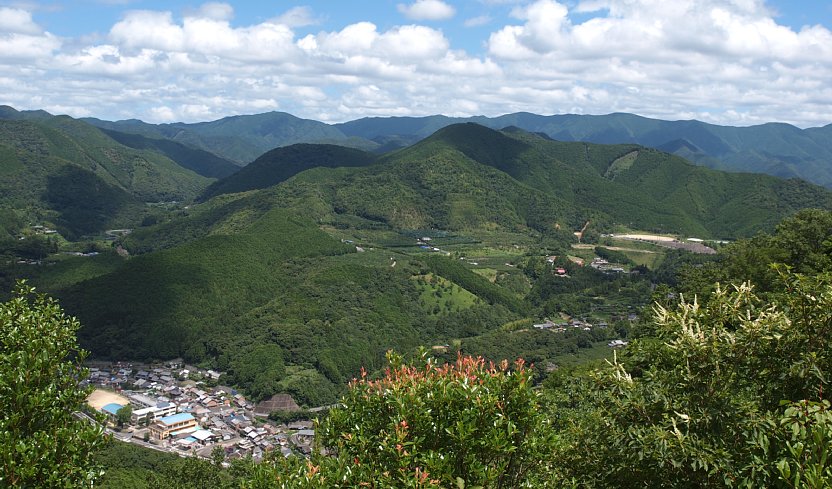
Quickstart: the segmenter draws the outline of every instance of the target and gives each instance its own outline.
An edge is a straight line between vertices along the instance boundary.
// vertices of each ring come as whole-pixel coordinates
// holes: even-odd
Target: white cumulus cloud
[[[60,48],[63,43],[60,39],[46,31],[34,21],[30,12],[17,8],[0,7],[0,60],[14,60],[37,59],[47,57]]]
[[[544,90],[536,94],[540,101],[550,100],[554,111],[571,110],[566,101],[545,97],[544,93],[567,94],[581,112],[631,111],[650,116],[675,118],[694,117],[722,123],[775,120],[804,121],[814,118],[821,106],[800,95],[799,87],[808,81],[813,86],[829,86],[832,69],[832,35],[828,28],[818,25],[795,29],[777,23],[770,8],[761,0],[587,0],[574,7],[574,13],[592,14],[588,20],[575,24],[566,3],[553,0],[538,0],[528,5],[514,8],[511,15],[520,22],[507,25],[493,32],[488,41],[488,51],[508,73],[523,81],[525,90]],[[506,96],[516,100],[520,95],[513,93]]]
[[[44,30],[33,21],[31,13],[23,9],[4,7],[0,7],[0,33],[9,34],[40,35]]]
[[[230,21],[234,15],[234,11],[232,6],[226,3],[216,2],[210,2],[202,5],[193,13],[190,15],[197,17],[206,18],[218,21]]]
[[[108,28],[61,39],[39,25],[39,10],[25,7],[0,7],[0,103],[23,109],[43,108],[106,118],[139,118],[154,122],[206,120],[234,114],[281,110],[330,122],[372,115],[496,115],[513,112],[601,114],[620,111],[667,119],[697,118],[716,123],[741,124],[782,121],[805,126],[829,124],[832,111],[832,32],[822,24],[795,28],[782,24],[763,0],[479,0],[480,12],[467,8],[461,24],[481,28],[462,31],[482,38],[465,40],[466,50],[456,44],[463,36],[430,27],[421,21],[448,19],[456,13],[448,2],[403,0],[400,10],[412,20],[397,26],[369,17],[347,24],[331,24],[316,33],[310,29],[327,15],[297,6],[267,20],[245,24],[236,19],[232,3],[212,2],[185,11],[127,10]],[[478,34],[487,22],[490,32]]]
[[[425,20],[436,21],[447,20],[453,17],[456,12],[454,7],[440,0],[417,0],[411,4],[398,4],[397,8],[403,15],[412,20]]]

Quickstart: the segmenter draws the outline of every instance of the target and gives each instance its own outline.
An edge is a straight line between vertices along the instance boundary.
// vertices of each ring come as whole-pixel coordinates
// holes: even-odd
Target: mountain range
[[[803,129],[787,124],[773,123],[744,127],[721,126],[695,120],[681,121],[665,121],[624,113],[601,115],[544,115],[517,113],[494,117],[479,116],[459,118],[438,115],[422,117],[375,117],[334,124],[299,118],[287,113],[270,112],[261,114],[233,116],[209,122],[152,124],[133,119],[112,122],[93,118],[81,119],[97,127],[115,132],[144,136],[141,144],[160,140],[173,141],[187,148],[204,150],[234,165],[244,166],[271,149],[298,143],[329,143],[382,153],[410,145],[451,124],[474,122],[497,130],[512,126],[562,141],[578,141],[605,144],[638,144],[681,156],[696,164],[726,171],[763,173],[784,178],[798,178],[832,188],[832,125]],[[0,119],[19,118],[43,120],[52,116],[43,111],[17,111],[9,107],[0,107]],[[216,170],[212,176],[223,177],[230,167],[222,163],[225,168]]]
[[[418,294],[408,277],[418,273],[410,265],[391,270],[385,261],[366,264],[364,256],[331,236],[359,236],[372,247],[390,248],[413,242],[408,233],[452,233],[477,239],[547,243],[565,250],[574,239],[572,232],[590,221],[593,229],[606,230],[616,226],[710,237],[750,235],[803,207],[832,208],[832,192],[804,182],[754,174],[731,174],[694,166],[681,158],[640,146],[559,142],[517,129],[497,131],[473,123],[450,125],[410,147],[380,157],[353,149],[327,145],[303,144],[270,151],[243,170],[216,183],[209,199],[155,225],[137,229],[121,243],[135,258],[60,291],[69,310],[80,317],[87,328],[81,335],[96,354],[117,357],[127,355],[205,358],[206,351],[222,354],[225,343],[249,345],[234,333],[254,327],[258,332],[244,337],[268,335],[269,320],[286,327],[287,318],[302,316],[303,321],[356,321],[370,329],[350,327],[355,341],[372,351],[382,347],[366,336],[370,330],[378,337],[381,324],[411,325],[402,345],[419,336],[411,319],[421,317],[413,303]],[[306,303],[308,293],[318,298],[320,310]],[[360,289],[367,298],[348,307]],[[197,338],[223,338],[219,343],[201,343]],[[510,300],[501,300],[508,309],[523,310]],[[397,334],[392,330],[379,337],[390,341]],[[401,289],[392,297],[383,284]],[[342,366],[335,369],[345,374],[352,369]],[[339,290],[331,297],[320,290]]]
[[[242,165],[247,164],[265,152],[277,147],[306,142],[329,143],[367,148],[377,147],[376,143],[358,138],[351,138],[335,127],[321,122],[299,118],[287,113],[277,112],[227,117],[216,121],[190,124],[182,123],[160,124],[150,124],[137,120],[127,120],[112,122],[91,118],[81,119],[94,126],[124,133],[138,134],[155,139],[167,139],[181,143],[191,147],[205,150]]]
[[[633,143],[658,149],[681,156],[697,164],[726,171],[764,173],[785,178],[801,178],[826,187],[832,186],[832,124],[818,128],[801,129],[787,124],[772,123],[747,127],[720,126],[697,121],[664,121],[623,113],[604,115],[560,115],[544,116],[527,113],[516,113],[493,118],[482,117],[454,118],[435,116],[416,118],[367,118],[336,125],[345,135],[377,140],[394,136],[403,137],[422,138],[447,125],[462,122],[474,122],[492,128],[515,126],[531,132],[538,132],[560,141],[579,141],[607,144]]]
[[[558,141],[514,127],[498,131],[473,123],[448,125],[414,145],[377,157],[359,150],[326,145],[296,145],[269,151],[239,172],[211,185],[203,197],[271,187],[299,174],[284,187],[291,190],[294,199],[314,197],[338,214],[348,213],[406,229],[428,228],[466,230],[491,227],[535,229],[540,232],[555,228],[578,229],[589,219],[600,227],[616,224],[659,232],[669,232],[710,237],[734,237],[752,234],[760,229],[768,229],[785,216],[804,206],[829,207],[829,192],[798,180],[783,180],[763,175],[719,172],[693,165],[677,156],[635,144],[609,145]],[[336,171],[323,171],[332,167],[341,167]]]
[[[120,131],[170,139],[210,151],[239,164],[246,164],[272,148],[303,142],[324,142],[383,152],[409,145],[432,134],[437,130],[452,124],[472,122],[495,129],[514,126],[530,132],[542,133],[555,140],[589,142],[603,144],[638,144],[681,156],[699,165],[726,171],[764,173],[784,178],[799,178],[827,187],[832,187],[832,126],[802,129],[788,124],[770,123],[746,127],[721,126],[695,120],[681,121],[665,121],[624,113],[601,115],[540,115],[528,113],[517,113],[494,117],[481,116],[456,118],[438,115],[423,117],[385,117],[367,118],[331,125],[316,121],[300,119],[285,113],[273,112],[248,116],[234,116],[207,123],[151,125],[136,120],[111,122],[88,119],[91,124]]]
[[[43,111],[21,111],[0,106],[0,150],[5,156],[2,164],[5,207],[27,208],[35,220],[46,218],[71,236],[93,233],[112,225],[114,215],[132,226],[149,211],[144,203],[190,200],[275,185],[309,168],[348,167],[400,168],[398,175],[377,176],[393,183],[368,188],[365,196],[394,188],[401,175],[426,165],[425,161],[384,165],[421,152],[438,139],[462,132],[454,141],[458,153],[512,177],[532,190],[512,190],[528,199],[527,212],[552,215],[574,227],[578,220],[589,218],[659,230],[711,236],[744,235],[778,221],[792,206],[779,207],[774,216],[766,211],[794,192],[813,192],[795,182],[765,181],[769,191],[777,187],[775,201],[766,201],[765,192],[749,191],[744,179],[698,170],[666,156],[672,154],[709,166],[737,171],[761,170],[782,177],[800,176],[824,185],[832,152],[832,126],[802,130],[781,123],[741,128],[714,126],[696,121],[666,122],[625,114],[598,116],[513,114],[495,118],[475,117],[476,126],[507,129],[490,138],[450,117],[396,118],[366,118],[334,126],[281,113],[237,116],[200,124],[149,124],[135,120],[112,122],[51,115]],[[466,182],[444,192],[454,210],[427,209],[437,200],[402,187],[396,199],[412,198],[410,209],[394,217],[415,226],[460,224],[463,207],[489,208],[484,202],[454,200],[454,194],[465,195]],[[344,200],[338,204],[354,210],[370,205],[359,197],[356,202]],[[655,160],[653,171],[643,176],[638,173],[647,160]],[[489,205],[505,201],[506,192],[499,192]],[[363,209],[365,214],[379,218],[373,210]],[[372,201],[376,205],[386,200],[381,195]],[[347,187],[336,189],[342,200]],[[240,167],[250,156],[254,163]],[[611,146],[604,149],[588,140]],[[634,169],[621,173],[635,161]],[[96,191],[83,192],[79,185]],[[512,132],[526,136],[510,138]],[[381,149],[399,148],[381,154]],[[511,209],[524,207],[514,202]]]
[[[502,330],[500,326],[563,310],[562,296],[550,302],[546,293],[529,294],[534,284],[520,266],[541,256],[575,254],[575,230],[587,237],[616,230],[638,230],[710,238],[736,238],[771,229],[785,217],[807,206],[832,210],[832,191],[801,180],[746,173],[729,173],[694,165],[682,157],[637,143],[603,144],[559,140],[545,131],[529,131],[514,123],[498,130],[473,122],[446,124],[449,120],[390,119],[388,134],[379,133],[383,120],[356,121],[365,136],[345,133],[347,126],[332,126],[273,113],[197,125],[151,125],[133,121],[108,124],[3,108],[0,112],[0,170],[2,190],[0,216],[17,215],[18,230],[4,224],[7,244],[32,235],[32,224],[53,224],[70,242],[118,226],[134,229],[116,242],[125,258],[103,247],[103,238],[88,238],[105,253],[90,257],[60,257],[45,267],[6,261],[0,279],[26,276],[59,299],[84,325],[79,338],[96,357],[154,359],[181,356],[192,362],[208,362],[233,376],[265,344],[276,346],[287,369],[258,387],[259,392],[290,392],[306,406],[332,403],[341,384],[363,367],[379,366],[387,349],[458,340],[482,351],[503,352],[497,345],[526,340]],[[241,160],[211,152],[217,148],[249,148],[253,140],[267,149],[241,168]],[[543,362],[578,338],[535,338]],[[649,289],[647,282],[634,287],[628,277],[603,294]],[[487,268],[464,260],[468,252],[483,253]],[[577,281],[549,284],[554,289],[567,285],[583,296]],[[587,279],[589,283],[617,280],[601,274]],[[428,135],[426,123],[441,126]]]

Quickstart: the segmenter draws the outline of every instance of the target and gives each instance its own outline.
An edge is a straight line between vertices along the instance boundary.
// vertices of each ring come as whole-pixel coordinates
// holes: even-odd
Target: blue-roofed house
[[[117,413],[124,405],[116,403],[110,403],[105,405],[101,408],[101,412],[107,416],[109,420],[115,422]]]
[[[161,418],[149,427],[151,438],[158,440],[164,440],[171,436],[175,436],[184,433],[195,432],[198,428],[196,420],[190,413],[180,413],[173,415]]]

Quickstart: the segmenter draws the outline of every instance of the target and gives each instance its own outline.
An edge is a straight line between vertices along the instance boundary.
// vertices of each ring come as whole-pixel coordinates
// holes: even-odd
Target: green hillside
[[[517,131],[497,132],[476,124],[447,126],[413,148],[396,153],[393,158],[409,158],[424,145],[451,146],[474,161],[503,171],[518,181],[568,203],[573,215],[587,219],[600,218],[600,225],[622,225],[651,231],[722,237],[750,235],[762,229],[771,229],[776,222],[804,207],[831,208],[832,194],[822,188],[796,180],[783,180],[763,175],[723,173],[695,166],[680,158],[651,149],[633,145],[600,145],[552,141],[538,135]]]
[[[579,141],[606,144],[636,144],[672,152],[698,164],[726,171],[764,173],[784,178],[800,178],[827,187],[832,186],[832,170],[827,163],[832,157],[832,135],[829,127],[802,129],[786,124],[768,124],[746,127],[719,126],[698,121],[665,121],[621,113],[602,115],[577,115],[571,114],[546,116],[528,113],[517,113],[491,118],[484,117],[454,118],[441,116],[411,117],[367,118],[336,125],[345,135],[378,140],[395,136],[424,138],[441,128],[455,123],[473,122],[496,129],[515,126],[530,132],[540,132],[560,141]]]
[[[0,122],[11,124],[4,132],[0,143],[20,149],[28,149],[60,158],[83,168],[88,169],[117,184],[140,199],[147,201],[186,200],[191,198],[208,184],[210,180],[190,170],[187,164],[181,166],[156,148],[146,145],[135,149],[121,144],[94,126],[67,116],[55,116],[43,111],[17,111],[10,107],[2,106],[0,112]],[[24,130],[10,128],[23,126],[12,124],[21,121],[57,132],[35,136],[22,134]],[[26,140],[17,141],[18,136]]]
[[[136,148],[125,146],[93,126],[66,116],[53,116],[43,111],[19,112],[9,107],[2,107],[0,118],[0,207],[16,215],[21,225],[46,224],[57,228],[63,236],[71,239],[113,228],[136,227],[150,211],[144,203],[192,200],[213,180],[188,168],[194,168],[204,173],[230,174],[230,162],[218,166],[219,158],[182,147],[168,141],[159,141],[160,145],[146,144],[133,144]],[[178,160],[169,159],[165,151]]]
[[[680,158],[640,146],[558,142],[517,129],[499,132],[474,124],[451,125],[413,146],[377,158],[368,153],[324,145],[297,145],[278,150],[219,183],[240,182],[245,192],[220,194],[206,201],[174,210],[168,220],[137,229],[119,241],[132,257],[82,262],[80,258],[52,266],[16,268],[38,285],[60,297],[67,310],[82,321],[81,342],[98,357],[148,359],[180,357],[228,372],[228,381],[256,397],[288,391],[307,406],[328,404],[360,367],[381,367],[384,352],[391,347],[410,352],[416,345],[450,345],[494,358],[531,353],[530,359],[541,365],[583,355],[629,328],[625,322],[613,328],[569,331],[561,335],[529,328],[536,320],[566,315],[612,322],[648,302],[651,291],[651,271],[618,275],[574,265],[567,256],[595,257],[594,248],[573,250],[574,232],[589,222],[595,235],[618,227],[716,237],[753,234],[800,207],[832,208],[829,191],[805,183],[758,175],[726,174],[691,165]],[[263,376],[254,376],[265,350],[278,365]],[[555,275],[543,256],[555,255],[566,276]],[[653,267],[662,265],[664,254],[651,248]]]
[[[339,167],[354,167],[367,166],[375,161],[375,157],[360,150],[332,145],[322,145],[297,144],[272,150],[264,154],[232,176],[216,182],[209,186],[199,200],[204,200],[220,194],[234,193],[264,188],[279,184],[296,174],[311,168],[322,167],[334,168]]]
[[[244,170],[211,186],[206,195],[268,187],[297,175],[272,191],[281,205],[295,208],[311,218],[320,219],[349,215],[401,229],[492,230],[572,233],[591,220],[595,229],[611,229],[615,226],[704,237],[735,237],[749,235],[772,226],[781,219],[804,207],[831,208],[832,198],[827,190],[796,180],[784,180],[762,175],[725,173],[695,166],[678,157],[638,145],[603,145],[561,142],[517,129],[500,132],[470,123],[449,126],[411,147],[381,157],[372,166],[373,156],[359,151],[322,145],[298,145],[272,151]]]
[[[284,261],[294,257],[306,257],[345,252],[346,248],[315,228],[280,211],[270,211],[259,218],[243,233],[232,235],[215,235],[194,240],[179,247],[153,254],[140,256],[127,261],[116,273],[104,275],[84,283],[83,287],[69,291],[66,296],[68,307],[92,325],[100,325],[94,351],[116,357],[122,355],[137,357],[146,356],[164,358],[184,354],[183,350],[196,341],[208,326],[232,328],[241,314],[272,299],[282,284]],[[131,351],[109,350],[111,340],[124,347],[129,344]]]
[[[307,197],[317,196],[329,205],[334,213],[357,216],[371,221],[384,223],[398,229],[495,230],[523,232],[534,229],[540,232],[554,230],[557,224],[568,227],[577,224],[582,216],[592,212],[584,209],[577,209],[556,196],[521,183],[499,170],[476,162],[451,145],[438,140],[429,140],[384,158],[374,165],[349,171],[335,172],[315,171],[301,174],[288,183],[283,193],[298,192]]]
[[[145,149],[155,151],[166,156],[181,166],[205,177],[218,179],[233,175],[240,167],[230,161],[203,150],[194,149],[171,140],[150,138],[137,134],[122,133],[117,131],[102,129],[103,132],[121,144],[139,150]]]
[[[383,364],[384,353],[388,348],[410,349],[437,336],[441,320],[443,331],[455,331],[443,325],[448,321],[471,331],[496,327],[511,316],[500,306],[473,305],[461,312],[426,313],[419,301],[422,290],[413,277],[422,273],[421,265],[404,260],[399,267],[390,267],[385,255],[360,253],[321,232],[312,222],[279,209],[255,211],[234,232],[207,234],[171,248],[133,257],[105,274],[87,274],[92,278],[53,290],[70,313],[82,319],[81,341],[98,357],[148,359],[182,356],[191,362],[209,362],[232,376],[229,381],[257,397],[279,391],[291,392],[300,402],[311,406],[332,403],[346,381],[358,374],[360,367],[376,368]],[[262,345],[274,345],[287,368],[263,385],[239,376]],[[476,291],[495,287],[468,271],[464,272]],[[47,287],[57,270],[45,269],[34,279]]]
[[[78,155],[67,159],[77,164],[86,164],[99,173],[105,172],[113,177],[118,184],[142,200],[150,202],[177,200],[190,200],[209,183],[209,179],[181,166],[167,157],[155,151],[144,149],[137,150],[120,144],[93,126],[66,116],[59,116],[43,120],[42,124],[56,130],[71,140]]]
[[[135,120],[111,122],[94,119],[84,119],[89,123],[102,128],[121,132],[138,134],[153,138],[164,138],[207,151],[242,165],[247,164],[266,152],[277,147],[306,142],[329,143],[368,149],[374,148],[377,144],[362,138],[350,138],[334,127],[318,121],[298,118],[290,114],[278,112],[227,117],[219,120],[194,124],[178,123],[154,125]]]
[[[87,157],[83,150],[68,137],[52,129],[28,122],[18,121],[0,121],[0,206],[8,212],[18,215],[21,224],[32,222],[50,222],[66,236],[71,237],[97,232],[110,227],[138,222],[145,211],[142,201],[123,188],[113,176]],[[87,165],[78,165],[79,160]]]

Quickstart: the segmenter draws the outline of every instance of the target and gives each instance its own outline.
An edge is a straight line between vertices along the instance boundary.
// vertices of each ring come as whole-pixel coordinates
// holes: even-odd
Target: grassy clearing
[[[643,265],[650,269],[654,269],[660,265],[666,255],[667,249],[647,242],[609,238],[603,238],[599,244],[572,244],[572,251],[573,255],[589,261],[596,256],[594,250],[596,246],[623,253],[636,265]]]
[[[632,167],[638,157],[639,153],[638,151],[633,151],[621,157],[620,157],[613,161],[605,173],[604,177],[614,181],[616,176]]]
[[[624,253],[637,265],[644,265],[649,269],[654,270],[660,265],[664,258],[664,254],[655,253],[655,254],[640,252],[625,251]]]
[[[569,366],[590,363],[599,363],[605,360],[613,360],[614,350],[607,346],[607,341],[595,342],[591,348],[580,348],[576,353],[572,353],[561,355],[555,358],[556,364],[560,366]]]
[[[492,283],[496,283],[497,275],[498,273],[496,269],[490,268],[476,268],[471,270],[487,279]]]
[[[497,273],[502,272],[510,272],[516,270],[516,266],[524,257],[525,248],[510,246],[512,247],[467,247],[464,249],[450,249],[455,255],[465,259],[460,261],[473,270],[493,282]]]
[[[581,249],[573,249],[569,256],[572,257],[576,257],[584,260],[587,265],[598,255],[595,254],[594,248],[589,250]]]
[[[659,246],[646,242],[608,238],[602,240],[603,246],[615,248],[619,248],[637,265],[643,265],[652,270],[658,267],[663,260],[668,250]]]
[[[469,308],[473,306],[477,300],[477,296],[466,290],[454,283],[440,276],[433,274],[427,274],[413,277],[417,282],[420,289],[419,302],[425,311],[430,314],[437,315],[448,312],[461,310]]]
[[[4,271],[11,276],[33,278],[43,291],[55,291],[68,286],[112,272],[124,263],[124,259],[113,252],[105,252],[96,256],[88,257],[79,257],[60,254],[52,255],[41,266],[12,265]]]

